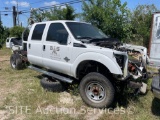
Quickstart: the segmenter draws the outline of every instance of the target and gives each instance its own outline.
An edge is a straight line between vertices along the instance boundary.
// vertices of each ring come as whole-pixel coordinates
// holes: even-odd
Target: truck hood
[[[115,49],[123,44],[120,42],[121,41],[115,38],[105,38],[104,40],[102,39],[95,39],[91,40],[88,42],[84,43],[87,48],[101,49],[102,50],[115,51],[116,50],[117,52],[117,49]]]
[[[122,45],[122,44],[119,39],[113,38],[105,38],[103,39],[97,39],[85,40],[81,40],[84,44],[91,45],[89,44],[96,46],[107,48],[113,49],[118,46]]]
[[[114,49],[114,45],[116,45],[116,42],[112,42],[114,43],[109,45],[108,46],[107,43],[108,42],[103,42],[99,44],[102,44],[100,45],[99,45],[98,46],[94,44],[85,44],[88,49],[98,52],[105,55],[109,57],[113,57],[114,52],[116,54],[123,55],[127,56],[127,52],[116,50],[118,49]],[[108,47],[101,46],[101,45],[107,45],[107,46]]]
[[[96,39],[91,41],[91,43],[97,46],[108,48],[114,49],[114,47],[121,45],[121,43],[119,39],[113,38],[106,38],[105,40],[101,39],[103,40],[96,40]]]

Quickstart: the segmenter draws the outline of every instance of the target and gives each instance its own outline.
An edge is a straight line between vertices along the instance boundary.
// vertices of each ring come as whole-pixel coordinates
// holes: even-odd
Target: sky
[[[5,16],[6,12],[1,12],[1,19],[4,26],[9,27],[13,27],[12,11],[12,6],[17,6],[17,2],[18,4],[18,10],[20,11],[25,10],[29,11],[32,8],[37,8],[47,6],[49,6],[66,2],[72,1],[74,0],[0,0],[0,11],[8,11],[8,16]],[[122,3],[127,2],[127,7],[131,10],[133,10],[137,5],[148,4],[148,5],[151,4],[155,4],[155,7],[156,5],[159,10],[160,8],[160,0],[121,0]],[[19,15],[19,20],[21,24],[22,21],[22,24],[25,28],[27,25],[27,21],[29,17],[29,15],[30,14],[27,13]],[[77,11],[75,12],[79,13],[83,11],[81,9],[82,3],[75,3],[77,4],[72,4],[73,8]],[[5,7],[9,8],[7,9],[9,10],[5,10]]]

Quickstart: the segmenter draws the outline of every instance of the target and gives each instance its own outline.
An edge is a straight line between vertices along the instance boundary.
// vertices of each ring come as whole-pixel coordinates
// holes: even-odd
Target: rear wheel
[[[20,55],[18,54],[12,54],[10,58],[10,63],[12,68],[15,69],[19,70],[23,68],[23,63]]]
[[[88,105],[92,107],[98,108],[102,108],[109,107],[112,103],[114,99],[115,90],[111,82],[104,76],[102,74],[96,73],[92,72],[94,73],[90,73],[85,76],[82,80],[80,84],[80,94],[84,102]]]

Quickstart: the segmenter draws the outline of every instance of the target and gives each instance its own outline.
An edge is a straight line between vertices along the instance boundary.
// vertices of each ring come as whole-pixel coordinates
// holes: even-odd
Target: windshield
[[[108,38],[102,31],[95,27],[90,24],[83,23],[73,22],[66,22],[66,23],[73,35],[76,39],[101,39]]]

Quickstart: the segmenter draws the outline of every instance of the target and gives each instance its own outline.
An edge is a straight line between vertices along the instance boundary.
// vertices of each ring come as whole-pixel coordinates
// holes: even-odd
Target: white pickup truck
[[[10,37],[6,39],[6,48],[8,48],[12,49],[13,45],[15,48],[16,46],[20,48],[18,49],[22,49],[22,39],[17,37]]]
[[[121,82],[141,92],[145,93],[146,89],[146,84],[142,82],[145,79],[147,79],[147,72],[145,67],[144,62],[146,58],[146,48],[142,47],[138,48],[134,46],[122,44],[119,40],[112,38],[107,37],[104,33],[95,27],[88,23],[82,22],[71,21],[61,20],[56,21],[51,21],[36,23],[33,24],[27,38],[25,30],[22,37],[23,39],[23,50],[15,50],[12,55],[10,61],[12,68],[17,69],[21,69],[24,63],[30,63],[29,68],[33,69],[62,82],[71,83],[75,80],[79,82],[79,88],[80,94],[84,102],[90,106],[100,108],[109,107],[112,103],[114,99],[116,91],[116,85],[117,81]],[[141,54],[139,61],[132,61],[128,59],[128,54],[132,55],[136,55]]]

